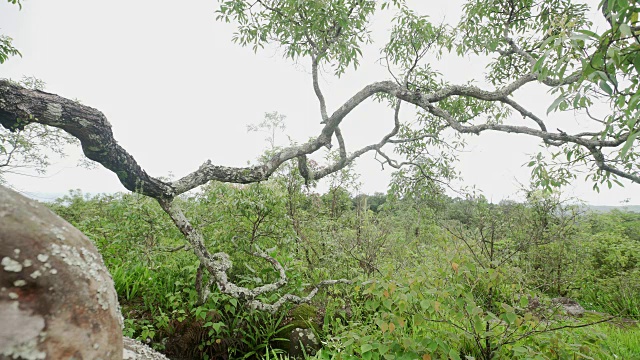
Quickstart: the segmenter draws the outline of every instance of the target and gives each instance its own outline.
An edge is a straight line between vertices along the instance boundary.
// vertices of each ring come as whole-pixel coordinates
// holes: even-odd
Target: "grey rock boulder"
[[[96,248],[86,236],[42,205],[0,185],[0,359],[49,359],[53,360],[62,359],[123,359],[122,318],[113,282]]]
[[[552,299],[552,304],[562,307],[568,315],[575,317],[580,317],[584,315],[585,310],[578,302],[573,299],[565,297],[560,297]]]

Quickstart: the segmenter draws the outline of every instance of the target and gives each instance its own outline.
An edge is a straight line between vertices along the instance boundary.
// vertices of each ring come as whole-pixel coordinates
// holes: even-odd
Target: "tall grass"
[[[618,277],[614,279],[609,279],[605,282],[591,283],[586,284],[580,290],[578,294],[578,299],[585,308],[619,316],[624,317],[632,318],[636,320],[640,320],[640,278],[633,282],[632,279]]]

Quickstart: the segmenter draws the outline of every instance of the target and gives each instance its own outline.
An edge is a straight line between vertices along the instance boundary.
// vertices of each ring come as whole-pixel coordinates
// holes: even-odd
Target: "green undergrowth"
[[[349,322],[333,321],[328,324],[326,345],[316,357],[322,359],[567,359],[640,359],[639,329],[636,323],[617,319],[611,322],[591,325],[609,317],[608,315],[588,313],[583,318],[570,318],[555,310],[530,311],[525,297],[513,297],[511,302],[500,301],[492,306],[481,301],[468,286],[474,284],[465,279],[470,271],[459,264],[458,273],[442,274],[438,279],[447,278],[455,281],[448,282],[429,281],[415,273],[391,279],[364,282],[354,288],[352,302],[361,305],[354,307],[354,316]]]
[[[573,222],[545,203],[492,205],[482,200],[441,200],[442,204],[378,195],[374,212],[365,197],[351,198],[347,192],[335,190],[324,195],[291,192],[291,184],[278,182],[240,187],[213,183],[200,194],[178,200],[205,238],[212,252],[226,251],[235,263],[228,277],[239,285],[253,287],[274,281],[277,276],[269,264],[250,255],[250,250],[258,245],[284,265],[290,278],[287,286],[260,299],[271,303],[287,292],[305,296],[320,280],[342,278],[354,279],[353,285],[339,285],[322,290],[308,306],[287,305],[274,314],[249,310],[242,301],[219,292],[214,286],[207,301],[200,303],[195,288],[198,261],[171,222],[155,201],[136,195],[86,197],[74,192],[50,207],[90,237],[100,251],[112,275],[125,319],[124,334],[146,343],[174,359],[286,359],[291,329],[298,327],[311,328],[323,343],[315,359],[640,359],[640,332],[636,323],[640,307],[639,237],[634,233],[640,218],[623,214],[585,215]],[[575,298],[588,310],[582,318],[569,317],[550,300],[559,296]],[[617,317],[611,322],[599,323],[611,314]]]

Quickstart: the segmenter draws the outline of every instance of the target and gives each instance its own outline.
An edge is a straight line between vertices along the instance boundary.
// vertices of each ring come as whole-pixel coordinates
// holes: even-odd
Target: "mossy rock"
[[[308,304],[300,304],[289,312],[290,317],[294,320],[298,320],[309,321],[314,320],[318,313],[318,308],[312,305]]]
[[[317,314],[318,316],[318,308],[312,305],[306,304],[301,304],[289,311],[288,315],[285,319],[282,327],[277,334],[277,338],[282,339],[274,342],[273,347],[287,351],[290,349],[289,340],[291,332],[296,328],[305,329],[312,329],[316,336],[320,333],[321,328],[321,324],[318,323]]]

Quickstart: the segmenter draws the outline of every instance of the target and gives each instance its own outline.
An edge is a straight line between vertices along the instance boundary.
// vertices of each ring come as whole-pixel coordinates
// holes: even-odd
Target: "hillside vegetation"
[[[207,239],[207,247],[230,254],[235,265],[229,273],[232,281],[253,288],[278,278],[269,263],[251,255],[254,246],[264,250],[284,265],[290,280],[286,287],[265,300],[272,302],[287,291],[304,297],[312,286],[325,279],[352,278],[353,284],[328,287],[314,298],[310,305],[284,307],[274,314],[247,309],[241,301],[211,288],[212,296],[202,304],[196,290],[196,277],[204,276],[196,259],[173,224],[154,200],[133,194],[87,196],[75,191],[50,206],[91,238],[99,248],[113,276],[125,317],[125,334],[148,343],[174,359],[283,358],[292,327],[313,328],[323,345],[314,357],[322,359],[481,359],[502,358],[525,359],[640,359],[640,331],[634,321],[640,314],[640,214],[627,212],[590,213],[562,203],[556,196],[531,190],[527,202],[488,203],[483,197],[448,198],[433,184],[397,178],[386,194],[350,196],[348,184],[354,184],[348,172],[341,173],[326,194],[313,193],[290,168],[270,181],[242,186],[211,182],[200,193],[178,199]],[[580,317],[569,316],[554,298],[571,298],[588,310]]]

